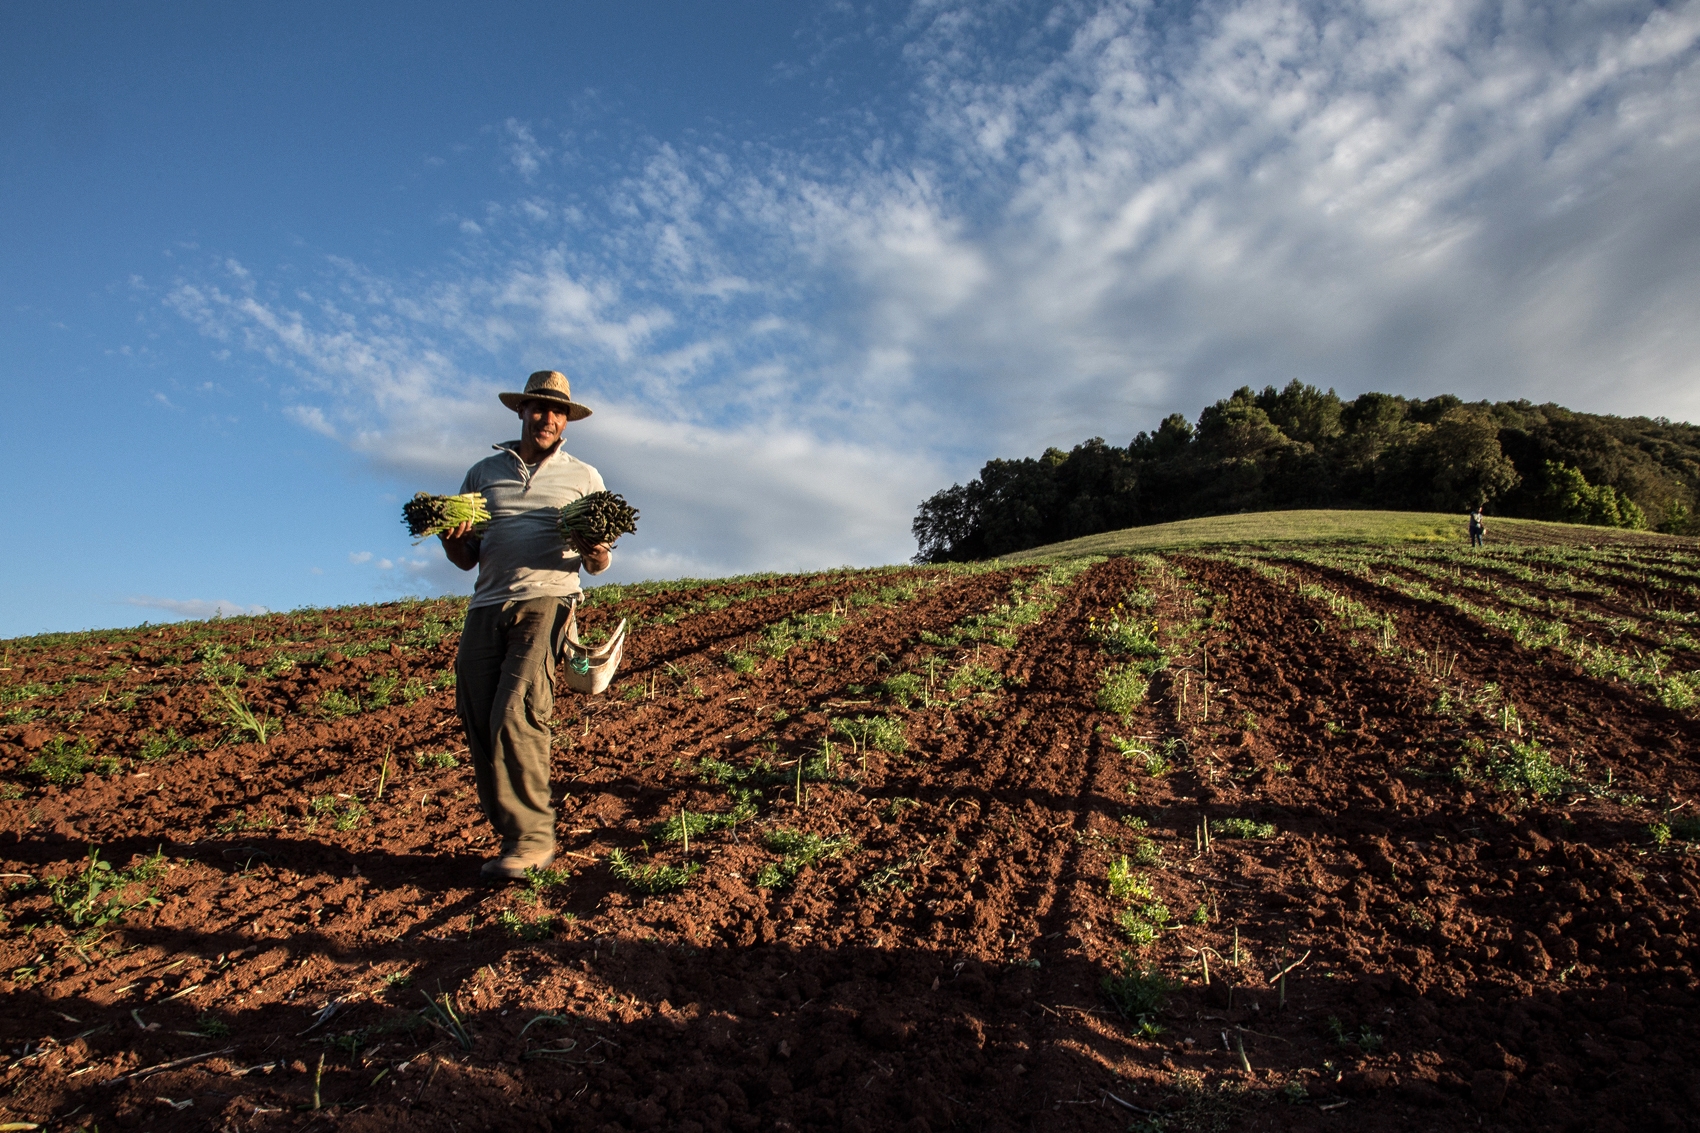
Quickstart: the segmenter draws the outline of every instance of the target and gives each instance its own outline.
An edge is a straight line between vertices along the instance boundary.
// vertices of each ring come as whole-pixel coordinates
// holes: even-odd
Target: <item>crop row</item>
[[[1472,590],[1508,606],[1571,619],[1596,626],[1616,638],[1638,635],[1657,646],[1678,650],[1700,651],[1700,642],[1685,630],[1689,627],[1700,627],[1700,613],[1656,608],[1632,609],[1631,613],[1601,611],[1579,606],[1574,598],[1556,598],[1545,591],[1543,576],[1527,570],[1506,573],[1540,589],[1531,590],[1471,571],[1455,555],[1435,562],[1435,556],[1391,551],[1348,550],[1330,553],[1327,560],[1343,569],[1349,569],[1373,581],[1375,571],[1391,566],[1436,583]],[[1570,594],[1585,594],[1583,588],[1570,589]],[[1603,592],[1607,597],[1616,592]]]
[[[1576,664],[1582,671],[1595,678],[1621,680],[1666,707],[1678,710],[1692,710],[1700,701],[1700,670],[1686,671],[1673,667],[1671,655],[1659,651],[1627,653],[1577,635],[1566,621],[1472,600],[1426,582],[1405,579],[1390,573],[1377,574],[1353,559],[1330,553],[1287,551],[1266,553],[1268,559],[1342,570],[1404,597],[1448,607],[1506,634],[1516,643],[1530,649],[1551,648]]]

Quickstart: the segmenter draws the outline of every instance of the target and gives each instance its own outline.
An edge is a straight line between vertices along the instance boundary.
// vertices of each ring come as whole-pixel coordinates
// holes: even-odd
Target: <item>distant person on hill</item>
[[[1472,547],[1480,547],[1484,544],[1485,530],[1485,524],[1483,518],[1483,505],[1477,504],[1469,514],[1468,527],[1469,535]]]
[[[561,448],[565,424],[591,416],[592,410],[572,400],[568,379],[557,371],[533,372],[522,393],[500,393],[500,402],[520,415],[521,439],[493,445],[497,452],[471,467],[459,491],[483,493],[491,518],[479,535],[467,523],[441,536],[447,558],[463,570],[479,569],[456,660],[457,711],[464,727],[482,809],[502,840],[500,855],[484,864],[480,873],[488,881],[523,880],[526,869],[550,866],[555,857],[555,819],[550,790],[550,727],[554,701],[554,654],[571,608],[581,597],[580,568],[597,575],[610,567],[611,547],[564,541],[557,526],[559,507],[605,487],[598,471]]]

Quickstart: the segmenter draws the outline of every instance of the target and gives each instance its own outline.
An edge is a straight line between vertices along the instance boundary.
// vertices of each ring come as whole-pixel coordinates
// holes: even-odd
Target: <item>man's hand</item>
[[[470,571],[477,565],[481,540],[471,534],[473,523],[465,522],[451,530],[440,533],[439,537],[449,561],[464,571]]]
[[[611,562],[611,545],[604,543],[588,544],[575,534],[570,541],[574,549],[579,553],[584,569],[591,574],[599,574],[607,570]]]

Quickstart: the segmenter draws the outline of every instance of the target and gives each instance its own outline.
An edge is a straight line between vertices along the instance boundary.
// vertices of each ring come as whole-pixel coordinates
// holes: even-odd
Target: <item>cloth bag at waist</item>
[[[587,647],[580,641],[576,619],[577,599],[566,600],[567,616],[556,633],[555,650],[559,674],[564,674],[565,683],[572,691],[588,695],[598,695],[605,691],[613,680],[622,657],[626,638],[627,622],[623,618],[608,640],[594,648]]]

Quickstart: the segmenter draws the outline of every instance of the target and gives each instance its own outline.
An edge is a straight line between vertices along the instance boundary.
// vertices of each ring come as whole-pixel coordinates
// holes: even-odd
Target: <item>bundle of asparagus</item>
[[[635,533],[639,512],[630,506],[621,495],[605,491],[598,491],[587,495],[560,508],[559,528],[564,537],[570,539],[574,536],[587,545],[602,543],[613,544],[623,533]]]
[[[417,541],[442,532],[451,530],[465,522],[481,525],[490,519],[483,495],[475,492],[462,495],[441,496],[420,492],[404,505],[403,523]]]

